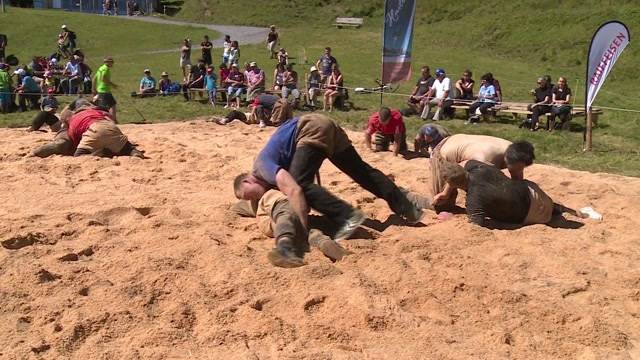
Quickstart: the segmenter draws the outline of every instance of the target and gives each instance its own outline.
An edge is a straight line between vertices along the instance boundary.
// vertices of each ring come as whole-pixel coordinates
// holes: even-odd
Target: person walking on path
[[[276,47],[279,42],[279,35],[274,24],[270,26],[270,31],[267,36],[267,47],[270,53],[270,59],[276,59]]]

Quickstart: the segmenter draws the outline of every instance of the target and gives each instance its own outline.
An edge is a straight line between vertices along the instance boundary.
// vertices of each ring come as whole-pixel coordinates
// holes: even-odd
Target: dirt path
[[[224,35],[230,35],[232,39],[238,41],[240,45],[253,44],[257,44],[266,40],[266,36],[268,32],[267,28],[244,26],[220,25],[198,23],[165,19],[153,17],[123,17],[118,18],[127,20],[140,21],[162,24],[199,27],[204,28],[218,32],[220,36],[212,41],[214,48],[222,48],[223,45]],[[180,49],[176,48],[174,49],[166,49],[150,51],[144,53],[164,53],[177,51]],[[192,48],[199,49],[199,45]]]

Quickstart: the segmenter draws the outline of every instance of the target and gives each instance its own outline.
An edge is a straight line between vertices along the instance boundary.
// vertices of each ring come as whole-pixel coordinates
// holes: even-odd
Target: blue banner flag
[[[415,0],[385,0],[383,44],[383,83],[394,83],[409,80],[411,76],[411,57],[414,19],[416,6]]]

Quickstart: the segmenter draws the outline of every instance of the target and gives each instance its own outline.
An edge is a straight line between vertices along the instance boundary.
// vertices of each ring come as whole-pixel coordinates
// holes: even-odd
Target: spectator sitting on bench
[[[493,74],[490,72],[486,74],[490,77],[488,81],[493,85],[496,92],[497,98],[497,102],[498,104],[502,102],[503,97],[502,96],[503,93],[500,84],[498,80],[494,78]]]
[[[293,105],[294,109],[298,109],[300,97],[300,92],[298,89],[298,74],[293,68],[293,64],[288,64],[286,67],[286,71],[284,75],[284,86],[282,90],[282,99],[288,99],[289,94],[293,94],[294,100]]]
[[[481,85],[478,94],[477,100],[469,106],[469,116],[468,120],[465,124],[472,123],[476,123],[480,121],[480,116],[476,114],[476,110],[479,110],[483,117],[488,113],[489,109],[493,107],[497,100],[497,96],[495,91],[495,87],[489,82],[489,74],[484,74],[481,79]]]
[[[191,67],[187,82],[183,87],[183,94],[187,102],[189,99],[189,89],[193,89],[204,90],[204,77],[206,73],[206,66],[203,59],[199,59],[198,64],[195,66]]]
[[[436,121],[440,120],[443,116],[446,109],[450,107],[453,103],[452,85],[450,79],[447,77],[444,69],[438,68],[435,73],[436,77],[428,96],[429,100],[425,104],[421,117],[424,121],[428,119],[433,105],[435,105],[437,109],[434,114],[432,119]]]
[[[207,68],[205,77],[204,81],[206,90],[207,90],[209,102],[215,109],[216,94],[217,90],[217,78],[214,71],[214,68],[210,66]]]
[[[327,111],[327,107],[329,112],[333,111],[334,101],[342,94],[343,80],[343,76],[340,71],[337,64],[333,64],[331,75],[327,78],[326,85],[326,89],[324,95],[323,111]]]
[[[54,77],[52,71],[48,70],[44,72],[44,78],[42,82],[41,83],[42,92],[45,93],[49,93],[49,90],[53,90],[53,93],[57,92],[56,91],[56,82]]]
[[[568,85],[565,77],[560,77],[557,83],[552,90],[552,100],[551,113],[548,120],[547,129],[552,132],[555,128],[556,122],[556,117],[560,117],[562,129],[568,129],[572,106],[570,104],[572,92]]]
[[[538,130],[539,126],[539,117],[545,114],[551,110],[550,104],[552,95],[551,94],[552,89],[550,85],[544,77],[540,77],[537,81],[537,88],[530,91],[530,92],[534,97],[534,103],[528,105],[528,110],[532,111],[531,117],[530,130],[534,131]]]
[[[462,77],[456,81],[455,85],[457,92],[456,98],[462,100],[467,100],[472,101],[474,100],[473,89],[475,82],[472,78],[472,74],[471,70],[467,69],[463,73]]]
[[[231,71],[228,76],[226,80],[227,92],[227,103],[224,108],[230,107],[230,102],[235,99],[235,103],[234,107],[239,109],[240,105],[240,96],[246,91],[244,75],[239,71],[237,64],[231,64]]]
[[[435,80],[431,75],[429,66],[423,66],[421,69],[421,76],[418,80],[414,89],[411,96],[408,101],[408,105],[411,113],[416,114],[421,114],[424,107],[425,102],[428,101],[428,94],[432,87]]]
[[[308,93],[309,105],[315,108],[316,104],[316,100],[317,96],[322,92],[321,87],[322,83],[320,74],[315,66],[310,67],[310,73],[306,83]]]
[[[158,87],[161,95],[168,95],[170,94],[171,86],[172,83],[169,77],[169,74],[165,71],[161,73],[161,78],[159,82],[158,83]]]
[[[151,72],[150,69],[144,69],[144,75],[140,81],[139,88],[139,92],[141,97],[149,96],[153,96],[157,93],[156,82],[155,78],[151,76]]]
[[[256,62],[251,62],[248,69],[245,73],[245,77],[247,82],[247,100],[249,101],[253,99],[258,95],[265,91],[265,75],[263,70],[258,67]]]
[[[284,85],[284,77],[286,72],[285,65],[278,63],[274,71],[273,79],[273,83],[272,90],[275,91],[281,91]]]
[[[68,63],[67,63],[63,72],[63,76],[64,78],[61,83],[61,93],[66,94],[75,94],[83,92],[78,90],[83,83],[83,76],[81,76],[79,60],[79,56],[73,55]]]
[[[406,136],[406,130],[401,113],[397,110],[392,110],[386,107],[382,107],[379,111],[371,115],[368,121],[364,134],[365,143],[367,148],[376,152],[385,151],[389,150],[390,143],[394,143],[394,156],[407,151]],[[374,148],[372,150],[372,135]]]

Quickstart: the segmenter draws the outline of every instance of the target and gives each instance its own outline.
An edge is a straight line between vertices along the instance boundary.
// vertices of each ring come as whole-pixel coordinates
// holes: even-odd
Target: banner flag
[[[595,99],[598,92],[619,56],[628,44],[630,40],[630,36],[628,28],[622,23],[618,21],[610,21],[600,26],[593,36],[588,54],[586,87],[585,96],[585,111],[588,111]]]
[[[416,0],[385,0],[383,43],[383,71],[382,82],[385,84],[409,80],[411,76],[411,58],[414,20],[416,5]]]

